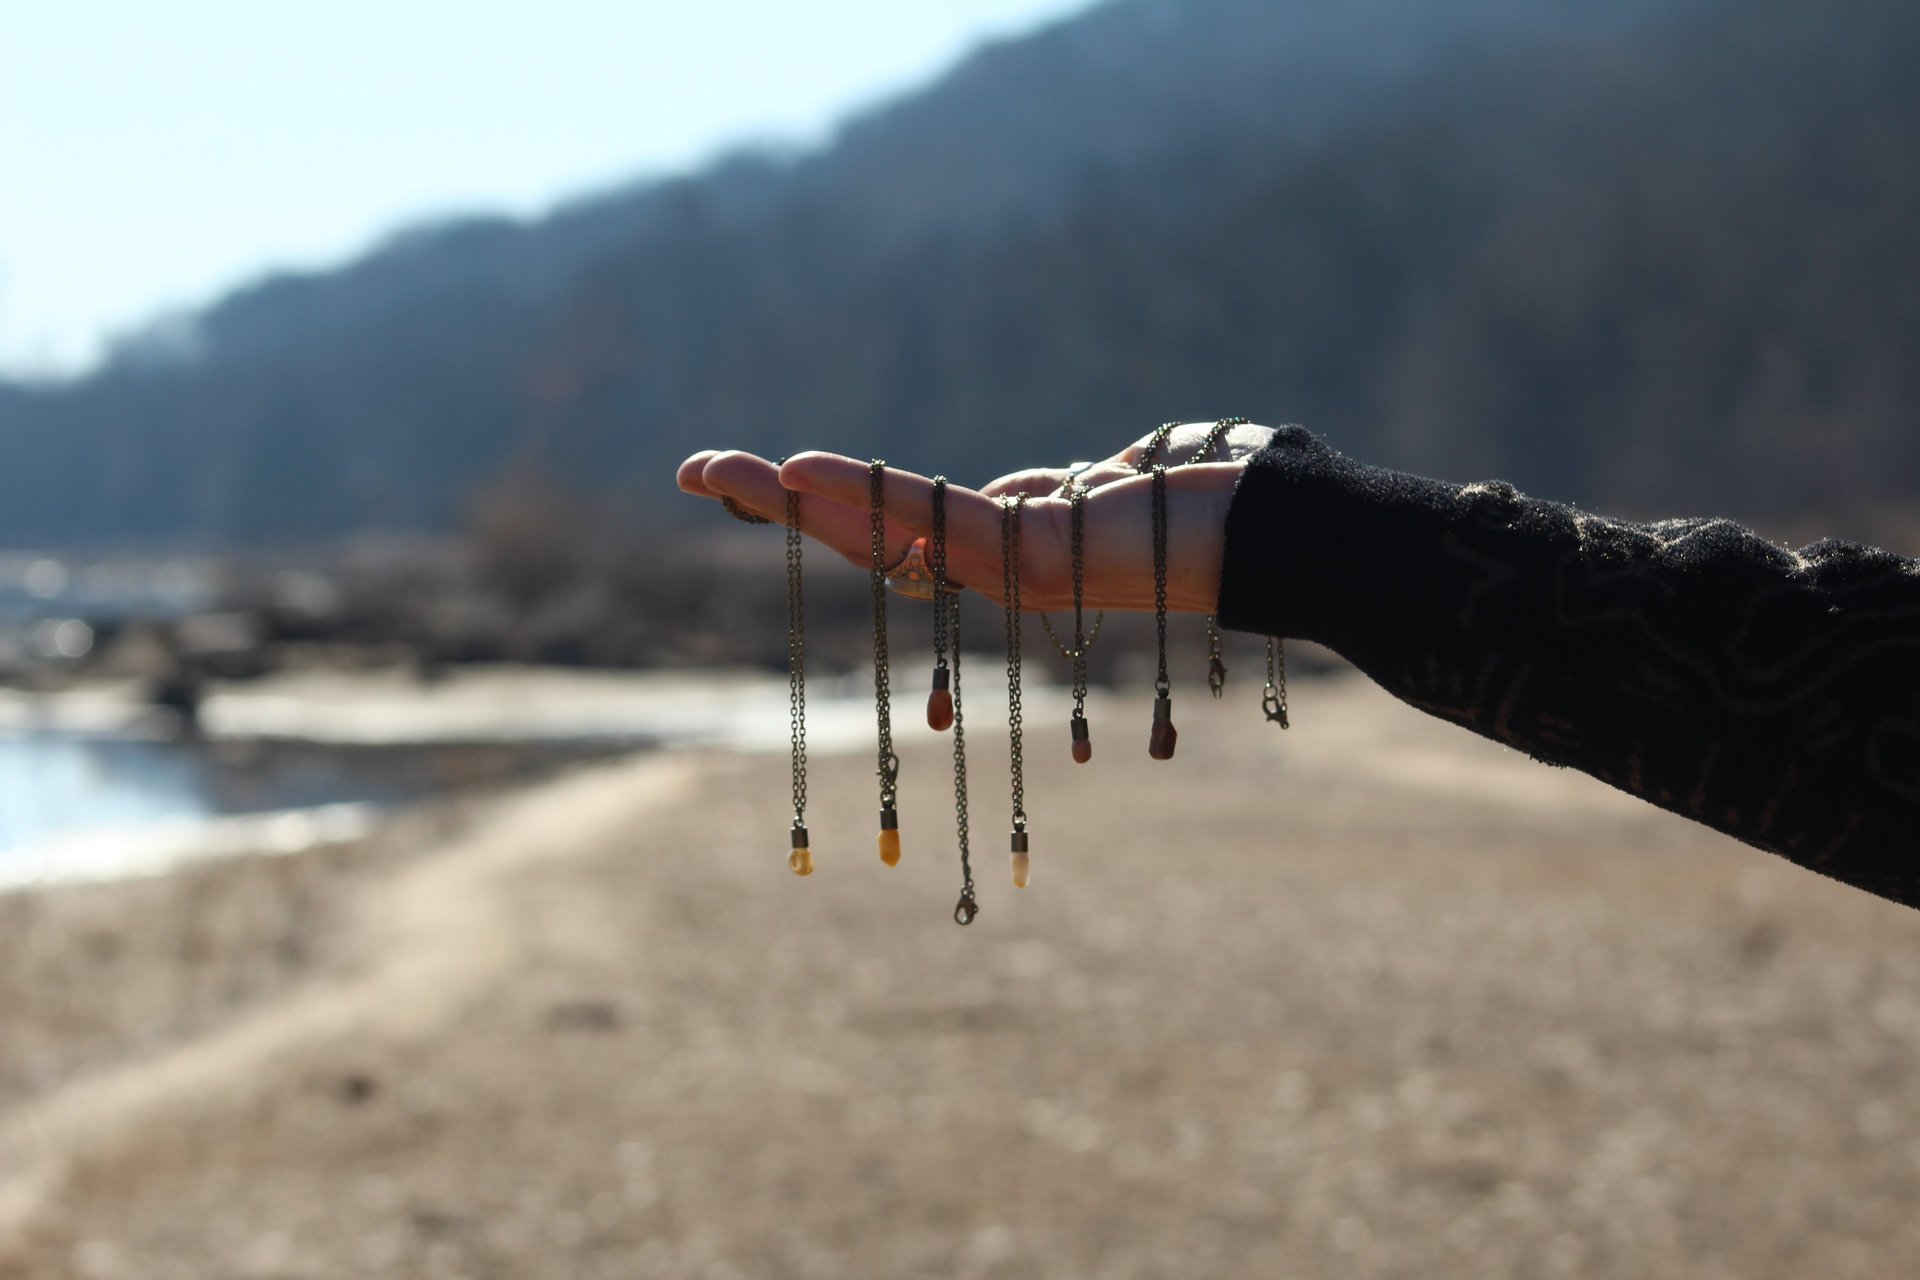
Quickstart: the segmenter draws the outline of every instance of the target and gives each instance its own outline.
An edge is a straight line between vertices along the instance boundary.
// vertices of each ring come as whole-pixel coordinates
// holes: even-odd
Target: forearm
[[[1299,428],[1285,428],[1248,465],[1229,512],[1218,617],[1227,627],[1323,642],[1406,702],[1556,764],[1570,765],[1661,806],[1885,897],[1920,906],[1920,664],[1920,566],[1887,553],[1836,542],[1787,553],[1728,521],[1617,522],[1522,496],[1503,484],[1457,486],[1367,467],[1332,453]]]

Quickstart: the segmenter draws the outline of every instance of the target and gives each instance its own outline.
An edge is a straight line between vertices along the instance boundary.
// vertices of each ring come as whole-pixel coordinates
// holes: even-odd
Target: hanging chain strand
[[[942,475],[933,479],[932,504],[932,525],[927,545],[927,561],[932,580],[937,671],[949,671],[948,654],[951,650],[950,674],[952,713],[954,790],[957,838],[963,883],[952,917],[958,925],[970,925],[979,913],[970,865],[969,824],[963,710],[960,679],[961,656],[959,592],[949,583],[945,502],[948,480]]]
[[[1222,638],[1214,615],[1209,613],[1204,620],[1208,646],[1208,686],[1213,698],[1218,699],[1223,696],[1227,669],[1224,662]],[[1239,416],[1230,416],[1216,421],[1191,461],[1197,463],[1211,461],[1216,450],[1235,427],[1249,424],[1249,419]]]
[[[1084,504],[1089,490],[1069,479],[1067,493],[1070,506],[1071,564],[1075,645],[1072,654],[1072,690],[1074,705],[1070,721],[1070,747],[1072,760],[1081,764],[1089,762],[1092,756],[1090,728],[1084,711],[1088,689],[1087,654],[1092,641],[1086,632],[1084,622],[1085,533],[1084,528]]]
[[[888,648],[884,477],[887,464],[877,459],[870,462],[871,544],[870,584],[873,601],[874,680],[878,733],[877,766],[880,804],[878,850],[883,863],[896,866],[900,856],[900,841],[897,827],[896,784],[899,762],[893,748],[890,713],[890,657]]]
[[[793,814],[789,861],[790,869],[801,875],[810,874],[813,868],[805,817],[807,797],[807,760],[804,643],[805,637],[802,556],[803,541],[800,524],[800,493],[788,489],[785,496],[785,530],[788,597],[788,652],[790,695],[790,735]]]
[[[1084,504],[1088,493],[1087,488],[1069,481],[1069,492],[1071,535],[1071,569],[1074,606],[1073,695],[1075,703],[1074,717],[1083,720],[1087,691],[1087,650],[1090,642],[1085,633],[1083,614],[1084,576]]]
[[[800,493],[789,490],[786,494],[786,549],[789,608],[788,614],[789,634],[788,652],[790,684],[790,736],[794,825],[804,826],[807,793],[806,696],[805,679],[802,547],[803,543],[799,519]]]
[[[1290,728],[1286,692],[1286,674],[1284,644],[1280,638],[1269,636],[1267,640],[1267,663],[1266,684],[1263,696],[1263,708],[1267,721],[1277,723],[1282,730]]]
[[[878,733],[878,771],[882,806],[889,809],[894,803],[898,761],[893,750],[890,717],[890,662],[887,627],[886,551],[884,517],[884,461],[876,460],[870,464],[871,520],[871,559],[870,582],[873,605],[874,681]]]
[[[1167,544],[1168,532],[1166,482],[1166,467],[1157,464],[1152,467],[1151,505],[1154,570],[1154,590],[1158,659],[1155,687],[1157,693],[1163,696],[1168,694],[1170,687],[1167,663]]]
[[[1003,588],[1006,624],[1012,806],[1012,820],[1016,834],[1025,830],[1022,740],[1021,635],[1021,613],[1019,571],[1021,515],[1025,494],[1002,498]]]
[[[954,700],[954,770],[957,838],[963,881],[961,892],[954,912],[955,922],[963,926],[971,924],[979,913],[970,863],[970,837],[961,681],[960,601],[957,596],[951,602],[951,632],[952,688]]]
[[[932,511],[932,525],[927,544],[926,558],[932,579],[933,640],[936,670],[948,668],[949,620],[952,604],[948,593],[947,578],[945,493],[948,482],[944,474],[933,478]]]
[[[1157,656],[1156,694],[1149,743],[1149,757],[1158,760],[1172,759],[1178,736],[1171,717],[1170,684],[1167,667],[1167,554],[1168,532],[1166,466],[1156,463],[1152,469],[1152,506]]]
[[[1208,689],[1216,700],[1223,696],[1227,669],[1224,662],[1222,639],[1214,615],[1209,614],[1204,621],[1208,647]]]
[[[1030,863],[1024,797],[1022,740],[1021,639],[1020,556],[1021,517],[1025,494],[1002,499],[1003,590],[1007,633],[1007,662],[1009,701],[1010,763],[1012,794],[1012,827],[1009,843],[1013,887],[1024,889],[1028,885]]]

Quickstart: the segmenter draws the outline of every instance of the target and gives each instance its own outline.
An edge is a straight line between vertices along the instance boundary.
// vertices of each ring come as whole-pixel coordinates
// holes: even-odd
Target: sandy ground
[[[1064,724],[1034,719],[1030,769],[1035,885],[1020,895],[1006,885],[1004,738],[975,710],[974,812],[983,917],[968,931],[947,922],[957,886],[944,744],[922,731],[903,735],[905,864],[890,873],[873,856],[871,760],[846,755],[817,762],[809,817],[822,870],[806,881],[785,872],[786,774],[782,757],[689,751],[600,765],[456,813],[416,817],[354,849],[197,869],[163,881],[18,894],[1,907],[0,1276],[302,1280],[314,1277],[1742,1277],[1908,1277],[1920,1270],[1920,918],[1401,708],[1360,681],[1301,683],[1290,735],[1263,726],[1245,682],[1219,707],[1185,695],[1177,760],[1145,759],[1146,697],[1096,703],[1094,765],[1068,764]]]

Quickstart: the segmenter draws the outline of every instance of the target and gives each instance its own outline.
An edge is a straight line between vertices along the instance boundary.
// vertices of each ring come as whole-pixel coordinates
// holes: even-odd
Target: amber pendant
[[[1171,719],[1171,700],[1169,694],[1161,693],[1156,697],[1149,746],[1149,757],[1158,760],[1167,760],[1173,757],[1177,742],[1177,731]]]
[[[883,863],[890,867],[897,866],[901,857],[901,843],[897,825],[897,811],[890,805],[880,811],[880,829],[877,842],[879,855]]]
[[[789,867],[796,874],[802,876],[810,875],[814,869],[807,829],[802,825],[795,824],[790,833],[790,844]]]
[[[930,728],[937,732],[943,732],[951,728],[955,718],[953,697],[950,688],[950,672],[948,666],[940,665],[933,670],[932,688],[927,705],[927,721]]]
[[[1011,834],[1010,846],[1011,852],[1011,874],[1014,887],[1022,890],[1028,886],[1030,878],[1030,858],[1028,848],[1028,833],[1022,828],[1016,828]]]
[[[1090,761],[1092,754],[1088,723],[1082,715],[1076,713],[1070,721],[1071,747],[1072,759],[1077,763],[1083,764]]]

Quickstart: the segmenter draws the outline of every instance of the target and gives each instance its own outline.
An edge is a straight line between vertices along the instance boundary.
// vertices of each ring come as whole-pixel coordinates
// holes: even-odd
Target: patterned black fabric
[[[1230,508],[1218,618],[1225,627],[1323,642],[1404,701],[1551,763],[1576,767],[1632,794],[1877,895],[1920,907],[1920,563],[1853,543],[1827,541],[1789,552],[1726,520],[1696,519],[1632,524],[1525,497],[1503,482],[1458,486],[1362,465],[1334,453],[1304,430],[1288,426],[1250,460]]]

